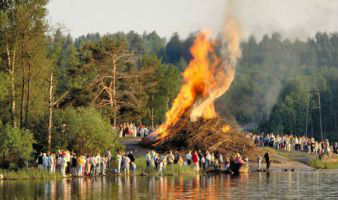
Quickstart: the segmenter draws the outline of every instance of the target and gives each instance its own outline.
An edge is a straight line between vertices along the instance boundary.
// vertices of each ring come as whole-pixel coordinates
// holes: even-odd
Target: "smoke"
[[[193,121],[197,119],[202,116],[205,118],[209,118],[214,117],[215,113],[214,108],[214,101],[224,94],[230,87],[234,79],[235,75],[235,68],[237,61],[241,54],[240,46],[241,38],[241,32],[240,27],[237,21],[233,17],[228,17],[225,22],[224,29],[220,43],[221,43],[221,58],[214,58],[217,60],[214,64],[210,64],[209,68],[212,72],[213,79],[209,80],[212,81],[210,89],[208,91],[208,97],[200,101],[195,102],[190,116]]]
[[[306,40],[309,36],[313,36],[318,31],[337,31],[338,24],[336,22],[338,15],[338,1],[328,0],[319,1],[315,0],[286,0],[282,1],[272,0],[257,0],[253,1],[241,0],[229,0],[226,13],[228,19],[230,15],[239,21],[244,39],[252,35],[259,40],[265,35],[271,35],[276,32],[280,33],[283,38],[291,40],[297,39]],[[251,114],[251,121],[245,125],[243,125],[243,129],[252,129],[256,128],[260,122],[269,120],[271,113],[279,98],[285,86],[285,80],[300,72],[295,70],[295,66],[292,60],[287,62],[290,52],[282,52],[277,46],[271,47],[271,56],[280,55],[284,61],[279,64],[272,62],[267,62],[260,68],[252,66],[252,70],[256,70],[255,76],[251,76],[253,73],[238,68],[236,73],[240,76],[250,80],[249,91],[239,91],[250,93],[251,95],[246,95],[244,100],[238,99],[243,103],[229,106],[236,106],[238,110]],[[233,97],[242,98],[241,94],[231,94]],[[223,115],[227,113],[223,106]],[[237,93],[236,88],[232,92]],[[273,37],[278,37],[278,35],[274,35]]]
[[[281,33],[284,38],[304,40],[312,36],[318,31],[325,32],[325,31],[332,32],[338,30],[338,25],[337,21],[338,15],[338,1],[334,0],[256,0],[255,1],[241,0],[231,1],[228,2],[227,12],[236,17],[241,23],[244,32],[243,32],[245,39],[249,36],[254,35],[257,39],[261,39],[266,34],[270,34],[276,32]]]

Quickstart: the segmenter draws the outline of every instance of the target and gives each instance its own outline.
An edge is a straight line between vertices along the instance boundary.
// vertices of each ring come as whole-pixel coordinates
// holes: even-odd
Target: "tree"
[[[0,37],[1,46],[6,47],[1,49],[1,56],[3,61],[1,64],[1,69],[10,75],[11,88],[11,115],[13,127],[17,127],[18,119],[18,114],[21,129],[28,126],[29,115],[32,110],[35,112],[39,112],[41,107],[44,96],[39,91],[39,95],[36,95],[35,87],[42,88],[44,82],[43,78],[48,70],[48,62],[46,58],[45,34],[47,27],[46,20],[45,22],[47,0],[31,0],[27,1],[8,1],[6,6],[0,8],[1,24]],[[32,101],[36,103],[34,109],[29,109],[33,106]],[[20,116],[17,110],[18,105],[20,109]]]
[[[116,127],[117,121],[117,114],[118,110],[117,106],[121,103],[121,95],[117,93],[117,83],[118,79],[126,78],[122,68],[126,68],[126,65],[132,62],[131,55],[128,51],[124,42],[125,41],[117,40],[107,37],[106,36],[97,48],[92,49],[92,55],[89,62],[95,72],[96,76],[94,80],[94,83],[97,93],[93,101],[97,104],[98,108],[102,108],[109,105],[113,114],[113,123]]]
[[[165,59],[166,63],[168,63],[177,64],[180,60],[182,55],[182,51],[183,49],[181,41],[179,37],[178,33],[174,33],[167,44],[165,50]]]

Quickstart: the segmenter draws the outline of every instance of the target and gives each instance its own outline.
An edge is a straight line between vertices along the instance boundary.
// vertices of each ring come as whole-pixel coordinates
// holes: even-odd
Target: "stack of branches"
[[[226,156],[231,156],[237,153],[247,156],[252,159],[258,154],[257,149],[252,140],[244,135],[238,128],[231,128],[225,132],[223,129],[224,125],[226,125],[225,121],[218,117],[206,120],[201,118],[195,121],[196,122],[191,122],[189,117],[182,117],[175,125],[171,127],[167,130],[169,134],[162,138],[154,145],[157,149],[162,151],[175,150],[207,150],[210,152],[217,152],[221,153]]]

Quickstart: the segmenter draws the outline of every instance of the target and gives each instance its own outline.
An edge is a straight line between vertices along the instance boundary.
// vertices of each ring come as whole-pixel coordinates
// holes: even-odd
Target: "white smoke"
[[[236,18],[240,21],[246,38],[251,35],[254,35],[257,39],[261,39],[266,34],[277,32],[281,33],[284,38],[295,39],[295,38],[304,40],[312,36],[317,32],[331,32],[338,31],[338,25],[337,21],[338,17],[338,0],[236,0],[234,1],[229,1],[229,5],[231,14],[236,16]]]

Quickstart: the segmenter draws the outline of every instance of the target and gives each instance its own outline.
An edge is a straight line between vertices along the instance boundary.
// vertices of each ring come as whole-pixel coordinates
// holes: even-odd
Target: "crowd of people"
[[[59,172],[63,176],[71,175],[74,176],[86,176],[105,175],[106,173],[107,166],[109,167],[112,157],[110,151],[107,151],[107,156],[101,156],[99,153],[95,155],[77,155],[67,150],[59,150],[56,154],[50,153],[40,153],[37,158],[36,161],[38,168],[49,171],[50,173]]]
[[[163,175],[166,171],[168,165],[187,166],[191,166],[196,173],[214,169],[220,169],[226,171],[230,171],[234,168],[244,165],[248,165],[249,161],[247,157],[244,158],[238,153],[233,156],[224,158],[222,154],[218,152],[214,153],[207,151],[189,151],[183,154],[176,151],[174,152],[171,151],[161,155],[152,150],[145,154],[146,167],[145,172],[148,173],[152,170],[156,171],[158,175]],[[98,153],[94,155],[81,155],[73,153],[67,150],[60,150],[56,153],[40,153],[36,160],[39,169],[47,170],[51,173],[58,172],[63,176],[71,175],[74,176],[85,176],[106,175],[107,170],[113,163],[111,154],[109,150],[103,157]],[[304,136],[299,137],[290,135],[278,135],[272,134],[260,135],[249,133],[246,135],[251,138],[258,147],[270,147],[287,151],[300,151],[322,155],[326,153],[338,153],[338,146],[337,142],[331,146],[328,140],[316,141],[315,139]],[[119,151],[115,156],[116,164],[113,173],[118,174],[130,175],[131,171],[134,175],[137,167],[135,161],[135,157],[132,151],[124,152]],[[121,138],[129,135],[143,137],[150,133],[151,130],[142,125],[137,128],[132,124],[125,123],[118,129]],[[268,151],[264,156],[265,161],[267,165],[268,170],[270,166],[270,156]],[[262,156],[257,157],[258,170],[261,170]]]
[[[137,168],[135,161],[136,160],[134,155],[132,151],[130,151],[126,153],[118,152],[117,156],[116,154],[117,167],[115,170],[115,174],[122,174],[122,173],[126,175],[130,175],[130,171],[132,171],[134,175],[136,171],[136,166]]]
[[[153,131],[152,129],[145,126],[146,125],[141,124],[137,127],[135,124],[131,123],[124,123],[120,125],[112,128],[116,129],[119,134],[119,136],[120,138],[128,136],[139,137],[144,137],[151,133]]]
[[[246,164],[249,162],[248,158],[243,159],[239,153],[233,156],[224,158],[222,154],[217,152],[215,153],[211,153],[208,151],[189,151],[185,154],[180,154],[176,151],[174,153],[171,151],[162,155],[159,154],[153,150],[147,152],[145,156],[146,164],[146,170],[147,174],[152,169],[156,170],[158,175],[162,175],[166,170],[169,165],[187,166],[191,166],[196,173],[200,172],[200,170],[206,171],[212,169],[221,169],[227,171],[231,170],[232,167],[241,165]]]
[[[313,153],[318,155],[322,155],[326,153],[330,153],[332,152],[336,154],[338,150],[338,146],[337,141],[332,147],[330,144],[328,139],[317,141],[313,138],[311,138],[304,136],[282,135],[272,134],[274,133],[263,135],[258,135],[250,133],[249,134],[249,135],[254,141],[257,146],[262,147],[270,147],[287,151],[300,151],[309,153]]]

